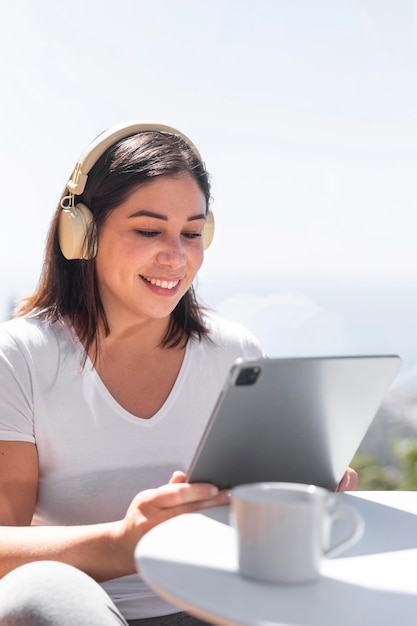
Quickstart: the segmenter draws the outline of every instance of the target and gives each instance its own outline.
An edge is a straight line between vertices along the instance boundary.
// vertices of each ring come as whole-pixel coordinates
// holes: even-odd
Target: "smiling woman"
[[[133,553],[138,542],[149,529],[173,516],[227,503],[228,494],[209,484],[184,482],[187,470],[233,361],[238,358],[265,354],[256,339],[244,327],[217,317],[199,304],[192,285],[213,235],[209,178],[197,149],[183,134],[167,126],[136,123],[113,128],[93,142],[77,164],[52,219],[39,286],[10,320],[0,326],[0,577],[0,623],[5,626],[19,623],[56,626],[133,624],[191,625],[199,622],[158,597],[136,574]],[[341,488],[353,487],[348,472]]]
[[[151,527],[173,516],[228,502],[228,494],[209,484],[186,484],[184,476],[231,364],[237,357],[264,354],[257,341],[244,327],[219,319],[199,304],[192,285],[213,235],[209,178],[197,149],[182,133],[165,125],[134,123],[113,128],[97,138],[81,156],[61,198],[51,224],[39,287],[17,311],[14,319],[0,326],[0,524],[0,623],[5,626],[16,623],[71,625],[136,623],[189,624],[199,621],[183,614],[152,592],[136,573],[132,554],[138,541]]]

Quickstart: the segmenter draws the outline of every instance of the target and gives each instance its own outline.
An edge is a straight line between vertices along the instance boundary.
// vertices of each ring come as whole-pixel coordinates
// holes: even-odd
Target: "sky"
[[[98,133],[112,125],[131,120],[152,120],[178,127],[197,145],[211,174],[216,233],[198,281],[204,296],[243,321],[268,305],[281,325],[295,329],[322,310],[314,297],[291,286],[282,292],[280,284],[318,282],[381,285],[401,284],[417,288],[416,238],[417,224],[417,8],[416,0],[117,0],[15,0],[3,10],[0,25],[0,75],[2,94],[0,125],[0,154],[3,226],[0,230],[0,309],[7,310],[11,300],[32,291],[38,279],[49,222],[77,158]],[[333,310],[324,312],[309,338],[327,331],[329,340],[322,349],[345,349],[346,322]],[[380,332],[382,350],[387,333],[386,326]]]

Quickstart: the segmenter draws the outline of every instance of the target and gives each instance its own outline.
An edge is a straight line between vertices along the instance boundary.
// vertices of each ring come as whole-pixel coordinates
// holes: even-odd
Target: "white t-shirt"
[[[241,356],[260,356],[263,351],[254,337],[240,325],[209,315],[207,319],[211,341],[189,340],[182,366],[172,391],[161,409],[150,420],[135,417],[120,406],[106,388],[89,360],[82,368],[83,349],[71,328],[61,323],[50,324],[38,318],[20,318],[0,324],[0,439],[33,442],[37,445],[40,469],[38,494],[33,524],[50,525],[92,524],[122,519],[132,499],[139,491],[166,483],[174,470],[187,470],[233,360]],[[173,613],[179,609],[162,600],[136,574],[106,581],[103,585],[127,620]]]

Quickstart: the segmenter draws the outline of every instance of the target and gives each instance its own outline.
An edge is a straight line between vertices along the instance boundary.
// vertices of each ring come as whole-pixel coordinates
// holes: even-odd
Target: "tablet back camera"
[[[241,370],[238,375],[235,382],[236,386],[249,386],[255,384],[259,376],[261,369],[259,366],[252,366],[250,367],[245,367]]]

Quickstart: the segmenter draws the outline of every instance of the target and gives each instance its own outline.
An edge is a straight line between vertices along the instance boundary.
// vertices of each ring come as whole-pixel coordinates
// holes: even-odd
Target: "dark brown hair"
[[[123,202],[142,185],[159,176],[176,176],[187,172],[192,175],[205,196],[207,209],[210,199],[210,181],[204,165],[186,142],[178,136],[154,131],[144,131],[119,141],[108,149],[91,168],[83,195],[75,196],[75,203],[82,203],[88,206],[93,215],[96,228],[89,233],[88,249],[93,250],[102,225],[112,210]],[[93,346],[96,356],[98,349],[98,331],[100,321],[103,325],[107,335],[110,331],[99,293],[96,277],[95,260],[66,260],[61,251],[58,238],[58,226],[61,210],[61,202],[69,193],[65,190],[52,221],[48,236],[43,266],[38,286],[35,292],[27,298],[16,312],[16,316],[35,314],[43,317],[52,322],[66,318],[71,322],[87,353]],[[168,329],[162,345],[172,347],[186,344],[190,337],[195,336],[200,339],[208,333],[202,315],[202,307],[198,302],[192,285],[173,311]]]

